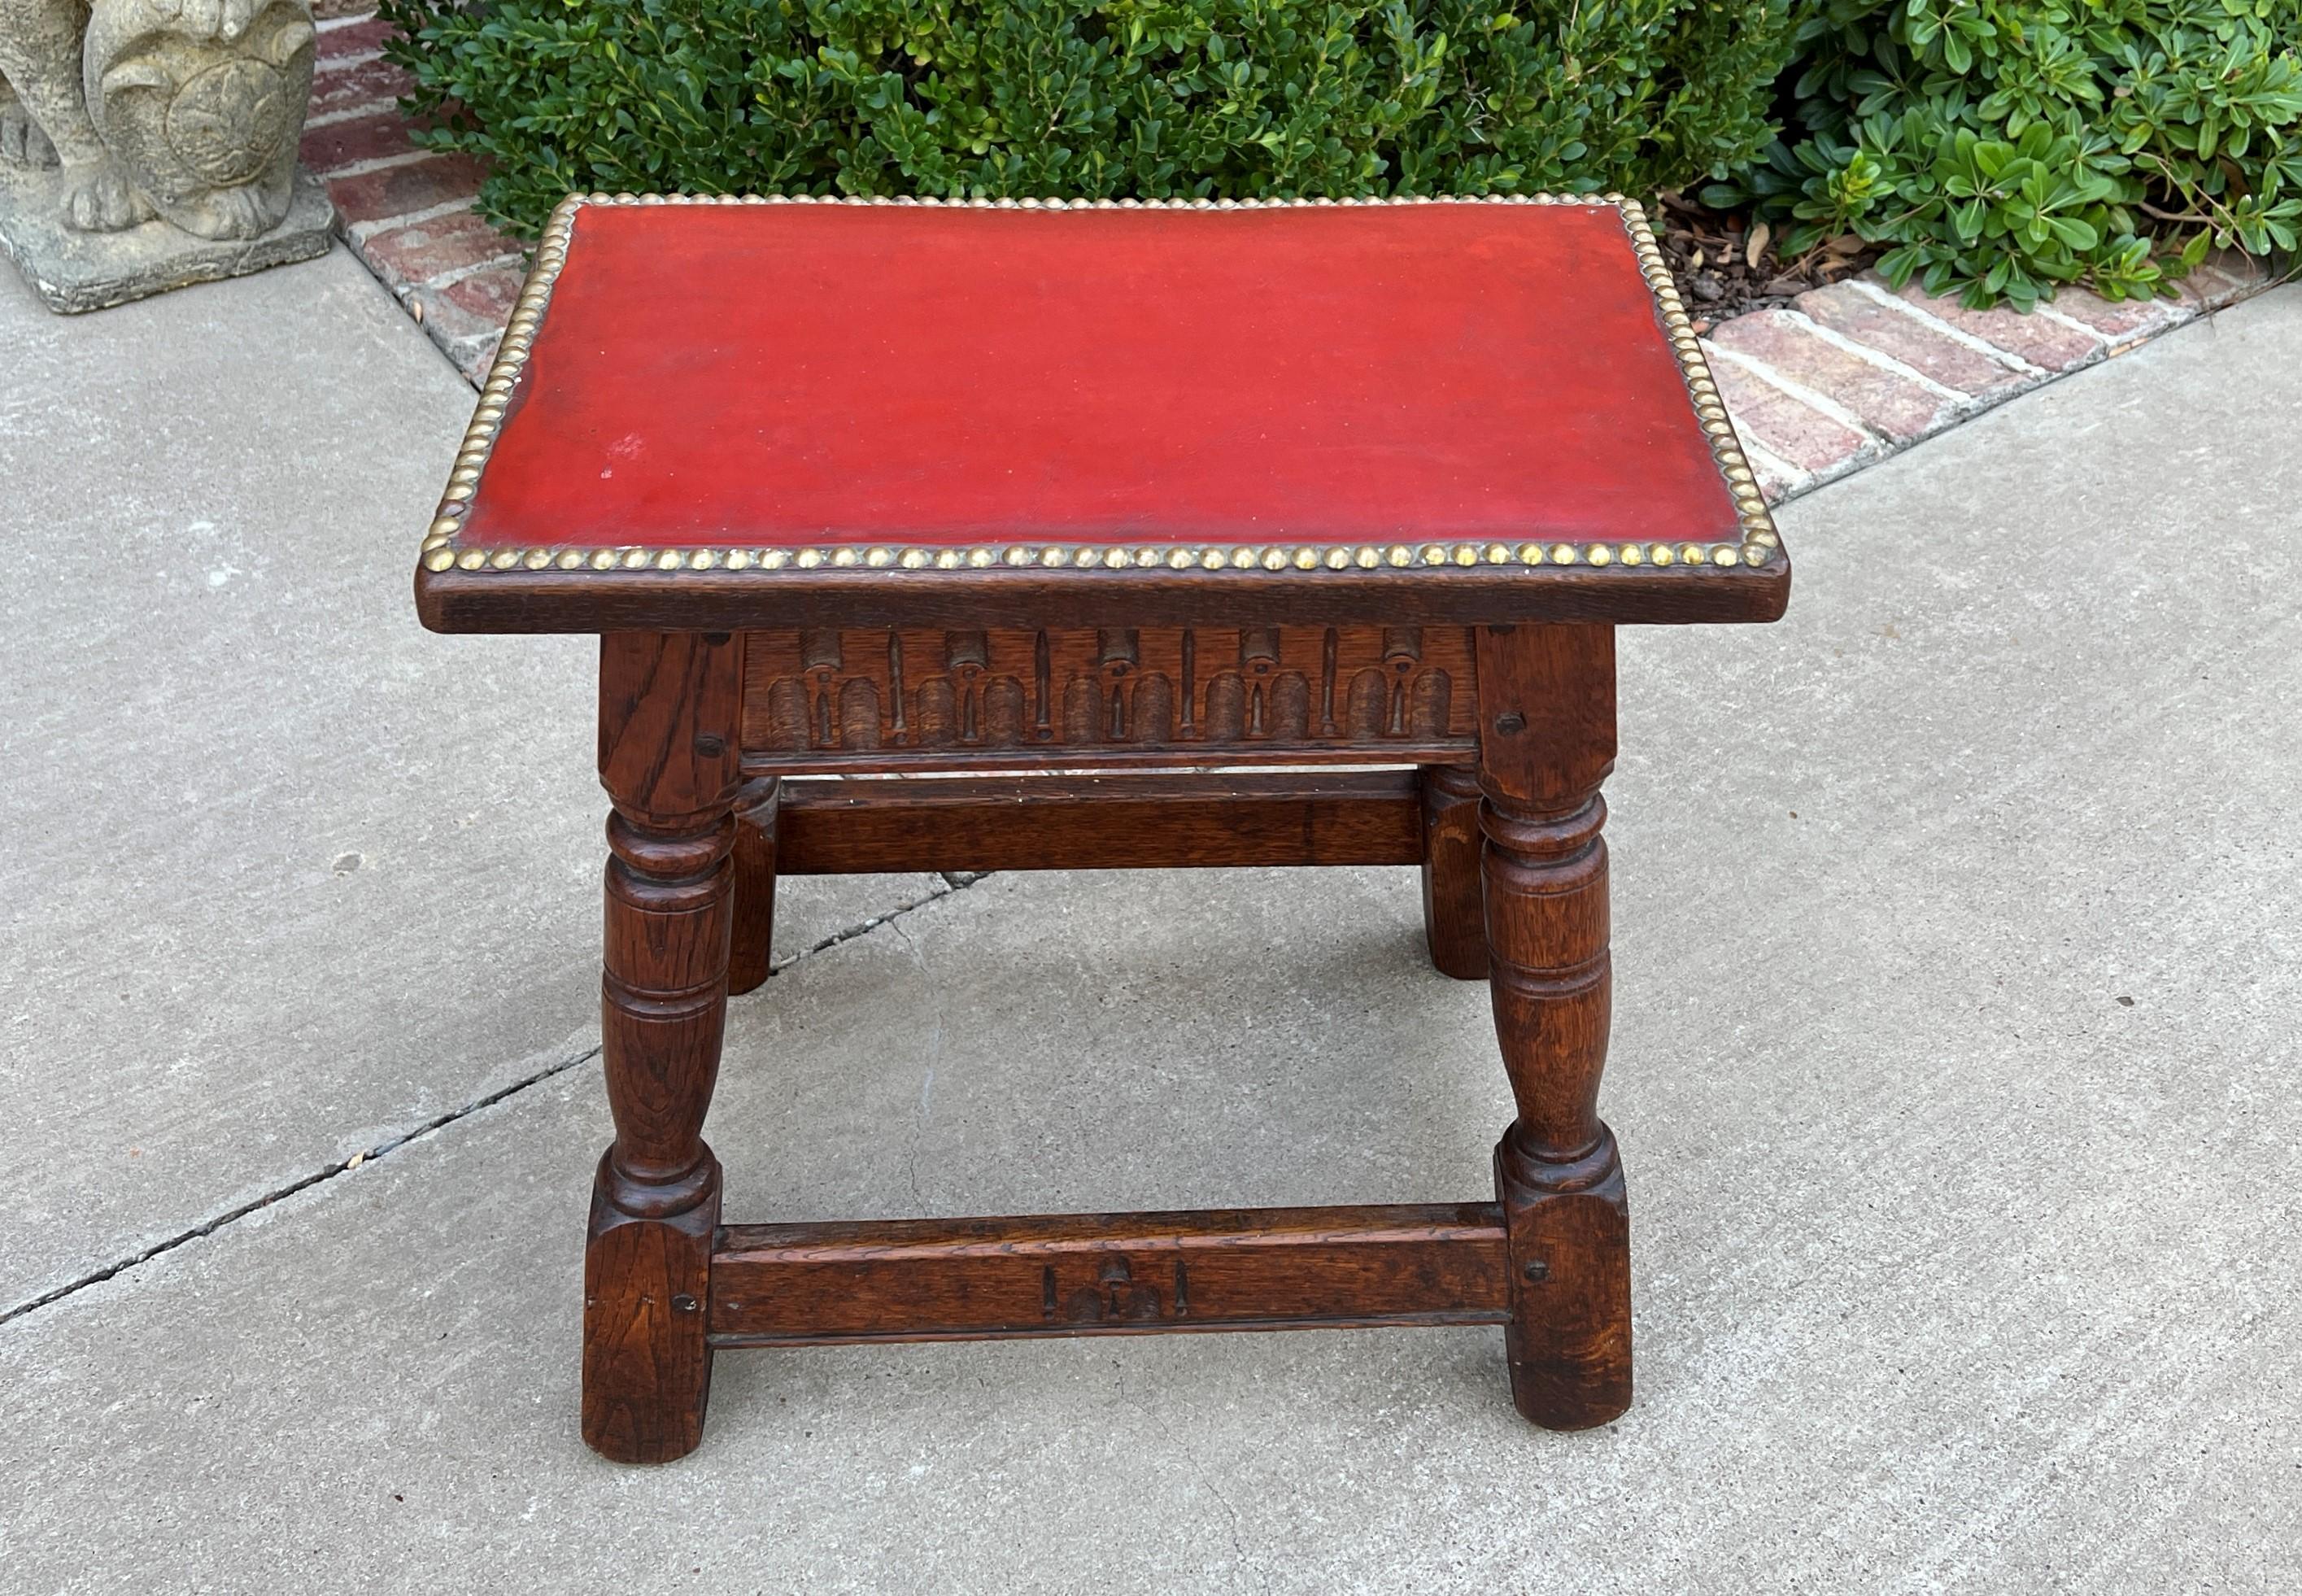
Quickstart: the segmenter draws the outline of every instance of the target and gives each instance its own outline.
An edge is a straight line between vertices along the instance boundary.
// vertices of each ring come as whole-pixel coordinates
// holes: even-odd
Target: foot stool
[[[615,1136],[598,1168],[585,1253],[582,1434],[609,1458],[660,1463],[698,1446],[715,1350],[840,1342],[1423,1324],[1500,1323],[1516,1408],[1554,1429],[1604,1424],[1632,1399],[1627,1207],[1615,1140],[1595,1114],[1611,1003],[1602,783],[1616,758],[1616,626],[1774,619],[1786,604],[1790,568],[1639,206],[1617,197],[1273,204],[722,199],[589,196],[554,214],[418,562],[416,606],[436,631],[600,634],[599,766],[609,797],[602,1053]],[[1495,1150],[1493,1202],[796,1224],[723,1224],[720,1166],[702,1138],[729,997],[764,980],[778,873],[1419,863],[1431,957],[1447,975],[1485,980],[1517,1114]]]

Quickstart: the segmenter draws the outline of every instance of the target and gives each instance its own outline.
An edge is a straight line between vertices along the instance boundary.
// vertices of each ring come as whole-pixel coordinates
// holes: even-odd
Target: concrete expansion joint
[[[597,1044],[424,1122],[371,1148],[280,1184],[256,1197],[19,1304],[0,1310],[2,1327],[221,1231],[291,1196],[339,1179],[598,1057],[601,1049]],[[817,954],[892,924],[907,914],[990,879],[991,873],[943,872],[937,876],[944,888],[834,933],[770,968],[769,979]]]

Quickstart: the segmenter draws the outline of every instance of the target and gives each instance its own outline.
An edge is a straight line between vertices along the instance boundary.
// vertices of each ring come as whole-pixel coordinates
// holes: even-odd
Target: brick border
[[[2028,316],[2004,309],[1979,313],[1909,287],[1895,291],[1874,273],[1800,295],[1789,308],[1762,309],[1718,323],[1702,340],[1713,374],[1768,501],[1778,502],[1878,460],[2021,393],[2121,352],[2272,285],[2263,263],[2231,253],[2216,256],[2183,283],[2180,299],[2113,304],[2073,287]],[[365,13],[320,21],[315,79],[302,148],[304,163],[328,184],[345,241],[475,387],[484,379],[526,274],[526,248],[482,220],[471,208],[484,167],[468,157],[424,151],[413,145],[395,101],[413,88],[406,74],[381,59],[390,26]]]

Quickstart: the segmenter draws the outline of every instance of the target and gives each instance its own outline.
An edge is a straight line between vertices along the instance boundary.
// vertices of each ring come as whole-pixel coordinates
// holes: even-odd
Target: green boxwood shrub
[[[383,14],[403,30],[386,53],[414,72],[425,143],[491,159],[482,205],[495,219],[530,232],[567,190],[1218,197],[1653,189],[1724,174],[1752,157],[1776,132],[1766,113],[1789,46],[1791,0],[1395,0],[1381,4],[1256,0],[384,0]]]
[[[1790,254],[1847,231],[1889,248],[1880,265],[1897,286],[1916,275],[1931,292],[1958,291],[1977,307],[2005,299],[2026,309],[2060,283],[2084,281],[2112,299],[2164,291],[2214,244],[2261,254],[2293,250],[2302,223],[2302,0],[1803,0],[1785,113],[1794,132],[1749,170],[1703,191],[1706,202],[1728,208],[1750,205],[1789,229],[1781,242]]]

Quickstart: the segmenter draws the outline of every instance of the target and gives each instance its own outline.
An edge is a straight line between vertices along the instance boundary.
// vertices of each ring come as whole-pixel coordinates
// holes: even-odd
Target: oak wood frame
[[[1607,1423],[1631,1401],[1627,1206],[1615,1141],[1595,1115],[1609,1005],[1602,782],[1615,759],[1614,632],[1602,625],[1502,623],[1475,630],[1477,741],[1469,763],[1403,771],[1123,774],[819,781],[745,774],[743,637],[730,633],[616,632],[602,636],[599,768],[610,798],[602,1050],[616,1138],[599,1164],[586,1248],[583,1431],[588,1444],[619,1462],[668,1462],[699,1445],[715,1348],[828,1342],[1500,1323],[1515,1404],[1530,1421],[1564,1430]],[[719,1166],[701,1134],[718,1068],[727,996],[765,979],[776,874],[823,870],[1419,862],[1433,962],[1450,976],[1491,979],[1497,1037],[1518,1112],[1496,1148],[1493,1203],[722,1227]],[[1281,751],[1171,749],[1177,765],[1273,762]]]

